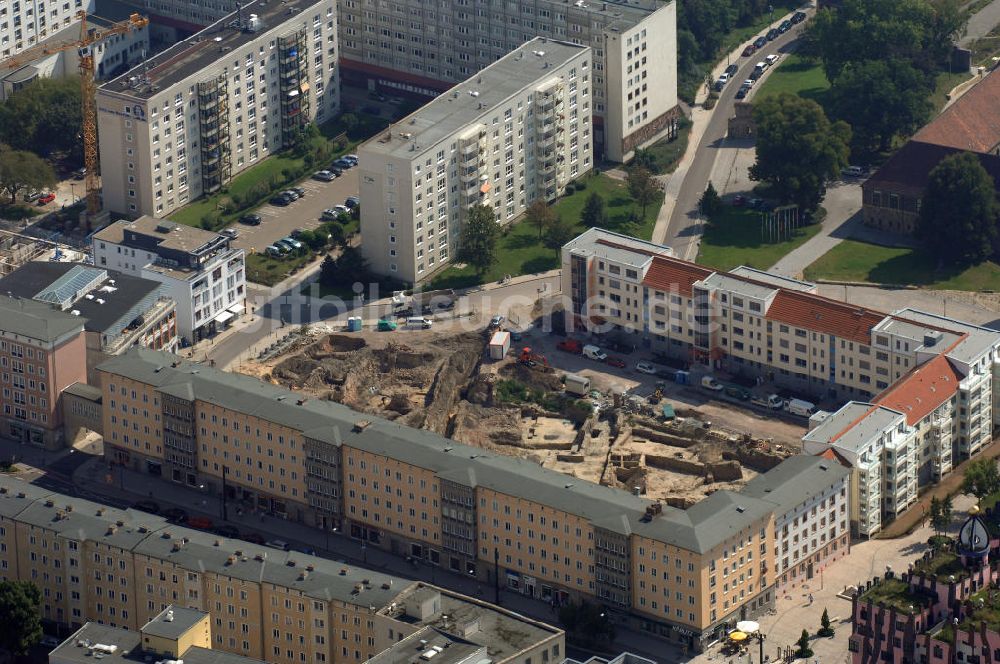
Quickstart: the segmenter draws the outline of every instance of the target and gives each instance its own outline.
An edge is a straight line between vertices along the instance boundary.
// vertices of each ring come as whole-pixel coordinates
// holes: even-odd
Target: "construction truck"
[[[518,359],[521,364],[534,369],[551,373],[552,369],[545,357],[539,353],[534,352],[530,347],[523,347]]]

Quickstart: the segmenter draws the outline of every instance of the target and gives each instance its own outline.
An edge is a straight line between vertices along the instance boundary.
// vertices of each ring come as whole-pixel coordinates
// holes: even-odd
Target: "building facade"
[[[473,577],[546,602],[560,604],[575,598],[599,599],[614,609],[616,619],[697,649],[736,620],[755,615],[774,602],[774,504],[746,495],[720,491],[688,510],[670,508],[629,493],[576,480],[524,460],[488,454],[422,430],[409,429],[353,412],[340,404],[308,399],[247,377],[185,363],[170,355],[137,349],[102,366],[105,450],[110,460],[176,482],[221,492],[223,479],[234,502],[349,536],[403,556],[412,556],[453,573]]]
[[[72,0],[68,2],[44,3],[25,0],[21,2],[5,2],[0,9],[0,61],[44,41],[61,30],[79,22],[79,12],[83,11],[89,13],[93,11],[96,0]]]
[[[339,7],[345,80],[409,94],[432,95],[442,93],[537,37],[569,42],[593,49],[593,87],[595,155],[619,162],[629,159],[635,149],[676,128],[677,112],[676,3],[653,0],[563,3],[552,0],[537,0],[527,3],[496,3],[476,8],[462,1],[440,3],[432,8],[416,0],[390,6],[368,1],[340,0]]]
[[[48,449],[60,449],[63,445],[61,394],[64,389],[78,382],[86,382],[86,347],[83,320],[36,301],[0,296],[0,366],[0,385],[2,389],[2,433],[5,438]]]
[[[175,303],[176,335],[192,344],[220,330],[245,312],[246,292],[245,254],[242,249],[233,248],[229,237],[164,220],[143,216],[136,220],[115,222],[95,233],[92,240],[93,264],[100,269],[107,268],[162,284],[166,295]],[[145,319],[136,329],[146,329]],[[121,346],[121,340],[113,342]]]
[[[164,518],[134,510],[121,510],[57,493],[5,476],[0,483],[0,579],[31,581],[42,591],[41,617],[63,627],[79,628],[87,621],[136,633],[142,628],[151,636],[148,646],[159,651],[204,645],[204,641],[189,642],[178,637],[169,620],[152,630],[148,624],[174,606],[174,623],[191,614],[208,614],[212,649],[278,664],[364,661],[427,625],[442,625],[450,615],[461,615],[489,626],[502,622],[518,635],[509,641],[499,634],[508,664],[542,661],[542,653],[557,662],[564,652],[564,632],[489,604],[425,584],[297,552],[285,552],[166,523]],[[481,639],[470,631],[469,640]]]
[[[552,201],[564,192],[566,184],[592,170],[593,160],[591,80],[594,75],[591,48],[545,39],[535,39],[520,47],[359,147],[362,250],[373,271],[409,283],[421,282],[449,264],[457,251],[462,225],[471,205],[490,205],[502,224],[521,216],[533,200]]]
[[[240,172],[290,144],[307,124],[332,118],[339,104],[337,24],[334,0],[292,0],[282,3],[255,0],[123,75],[99,87],[97,97],[104,208],[133,217],[141,215],[164,216],[204,194],[215,193]]]

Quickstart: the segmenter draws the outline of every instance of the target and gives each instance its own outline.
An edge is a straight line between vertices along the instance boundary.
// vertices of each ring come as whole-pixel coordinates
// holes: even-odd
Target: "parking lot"
[[[234,245],[249,252],[263,253],[264,249],[273,242],[289,235],[296,229],[313,229],[321,224],[320,217],[324,209],[343,203],[347,196],[358,196],[358,168],[353,168],[345,171],[343,175],[331,182],[308,179],[298,185],[306,190],[305,196],[285,207],[279,207],[266,203],[254,211],[262,220],[260,225],[252,226],[235,222],[229,227],[240,231]]]

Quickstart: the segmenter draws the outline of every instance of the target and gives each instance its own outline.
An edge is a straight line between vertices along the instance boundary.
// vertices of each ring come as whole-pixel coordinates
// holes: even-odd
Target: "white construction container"
[[[507,331],[498,331],[493,334],[489,343],[489,355],[492,360],[501,360],[506,356],[510,349],[511,343],[511,334]]]

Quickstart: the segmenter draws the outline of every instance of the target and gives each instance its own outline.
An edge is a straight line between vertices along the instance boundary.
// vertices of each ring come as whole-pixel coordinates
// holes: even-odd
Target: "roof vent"
[[[745,508],[743,506],[739,505],[736,507],[736,511],[740,513],[741,513],[745,512]]]
[[[353,430],[355,432],[361,432],[368,428],[372,423],[370,420],[360,420],[354,423]]]
[[[825,464],[821,464],[820,463],[819,468],[824,471],[828,470],[828,466]]]

